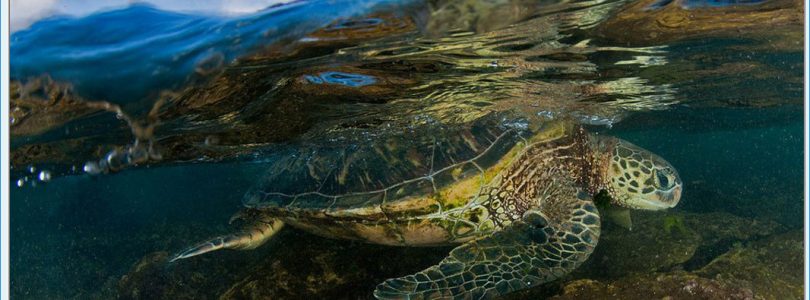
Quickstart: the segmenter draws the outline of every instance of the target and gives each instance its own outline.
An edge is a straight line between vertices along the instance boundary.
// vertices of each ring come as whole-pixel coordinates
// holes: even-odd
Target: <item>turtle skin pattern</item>
[[[585,261],[596,245],[600,232],[600,217],[590,198],[584,199],[581,193],[567,221],[557,224],[549,223],[543,213],[535,210],[528,211],[521,220],[512,223],[509,227],[490,236],[469,242],[452,250],[449,256],[438,264],[415,274],[385,281],[376,288],[374,296],[381,299],[486,299],[524,289],[557,279],[565,275]]]

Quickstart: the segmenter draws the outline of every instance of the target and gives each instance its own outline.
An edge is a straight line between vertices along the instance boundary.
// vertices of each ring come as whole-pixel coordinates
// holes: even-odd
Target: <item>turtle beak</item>
[[[673,207],[679,203],[681,197],[682,187],[681,185],[677,185],[671,192],[671,197],[672,195],[671,202],[672,203],[671,207]]]
[[[673,188],[667,191],[662,191],[658,192],[660,207],[664,209],[675,207],[679,202],[681,197],[682,189],[681,185],[675,185]]]

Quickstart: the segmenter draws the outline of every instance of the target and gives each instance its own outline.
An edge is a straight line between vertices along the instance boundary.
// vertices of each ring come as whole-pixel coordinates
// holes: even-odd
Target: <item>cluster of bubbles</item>
[[[143,143],[136,142],[134,145],[123,148],[115,149],[109,152],[100,159],[96,161],[89,161],[84,164],[83,171],[91,175],[95,175],[104,173],[115,172],[123,169],[132,166],[149,161],[150,159],[157,160],[161,158],[159,154],[152,149],[151,142],[149,146],[144,146]]]
[[[33,166],[29,166],[28,170],[31,175],[29,176],[24,176],[16,181],[16,185],[19,187],[23,187],[26,183],[30,183],[34,188],[37,184],[37,182],[41,182],[45,183],[50,181],[52,178],[52,173],[47,170],[40,170],[37,174],[37,168]]]
[[[151,144],[146,145],[136,142],[134,145],[122,148],[115,149],[109,152],[101,159],[86,162],[82,168],[82,172],[92,175],[104,174],[119,171],[123,169],[153,160],[158,160],[162,157],[152,148]],[[48,170],[39,170],[34,166],[28,166],[27,170],[30,175],[26,175],[16,180],[17,187],[22,187],[28,184],[35,188],[40,183],[46,183],[52,180],[53,176],[52,172]],[[72,169],[73,172],[78,171],[76,165]]]

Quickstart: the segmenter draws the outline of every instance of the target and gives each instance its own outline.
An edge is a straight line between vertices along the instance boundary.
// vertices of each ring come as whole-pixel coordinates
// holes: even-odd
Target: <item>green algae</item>
[[[673,215],[669,215],[663,218],[663,229],[668,235],[672,235],[672,229],[675,228],[679,234],[686,234],[688,230],[684,224],[682,216]]]

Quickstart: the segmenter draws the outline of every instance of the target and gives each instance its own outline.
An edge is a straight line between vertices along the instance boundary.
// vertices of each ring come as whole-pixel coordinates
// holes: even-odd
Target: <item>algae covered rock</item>
[[[159,251],[148,254],[133,266],[129,273],[121,277],[117,286],[118,299],[213,299],[227,288],[229,283],[246,276],[247,267],[253,260],[249,257],[239,258],[232,255],[225,255],[212,260],[200,260],[196,262],[187,264],[169,264],[170,252]]]
[[[560,293],[550,299],[801,299],[803,290],[803,275],[802,262],[803,246],[801,230],[795,230],[784,234],[777,234],[766,239],[750,242],[745,246],[739,245],[718,257],[702,268],[694,272],[680,271],[631,275],[611,281],[604,280],[580,279],[565,283]]]
[[[608,223],[596,249],[593,255],[584,265],[581,274],[586,274],[590,277],[604,277],[613,278],[629,274],[640,273],[647,273],[659,270],[668,269],[675,265],[688,261],[695,253],[702,241],[701,235],[691,227],[684,226],[667,232],[665,222],[667,215],[676,216],[671,214],[659,214],[642,213],[633,215],[633,230],[628,230]]]
[[[739,245],[715,259],[695,273],[705,277],[731,282],[737,282],[750,287],[754,291],[756,298],[765,299],[800,299],[803,295],[803,235],[801,230],[794,230],[787,233],[776,235],[763,240],[752,242],[747,246]]]
[[[739,299],[754,299],[753,292],[749,288],[711,279],[701,277],[681,271],[669,274],[649,274],[630,276],[611,283],[603,283],[598,281],[585,279],[570,282],[565,285],[562,294],[549,298],[558,300],[569,299],[623,299],[627,300],[640,299]]]
[[[617,235],[607,240],[613,251],[626,251],[600,254],[606,256],[628,254],[632,261],[617,259],[612,266],[603,258],[600,264],[590,264],[589,273],[581,273],[576,277],[589,279],[574,279],[563,284],[558,294],[550,299],[801,299],[803,289],[802,255],[803,251],[802,230],[795,230],[780,234],[782,227],[776,223],[746,219],[723,213],[702,214],[671,214],[658,219],[668,226],[642,230],[648,233],[623,234],[612,232],[608,236]],[[674,249],[692,249],[693,257],[679,256],[664,249],[671,243],[665,241],[657,242],[646,239],[652,231],[661,230],[659,237],[664,239],[668,227],[670,234],[684,229],[687,233],[699,234],[699,243]],[[682,218],[683,229],[672,229],[672,222],[667,219],[673,216]],[[636,255],[645,251],[663,251],[664,255]],[[639,224],[655,224],[650,220],[642,220]],[[598,268],[628,268],[603,271]],[[642,246],[637,242],[649,242],[654,245]],[[677,265],[668,265],[680,258],[682,262]],[[644,272],[644,268],[654,268],[658,271]],[[623,242],[624,248],[618,248]],[[635,253],[629,249],[638,249]]]
[[[701,214],[673,212],[633,212],[633,230],[627,230],[607,221],[598,245],[593,255],[576,274],[580,277],[597,278],[615,278],[631,274],[636,274],[684,269],[694,269],[707,263],[713,258],[723,253],[735,243],[763,237],[774,233],[782,228],[776,222],[751,220],[726,213],[709,213]]]

